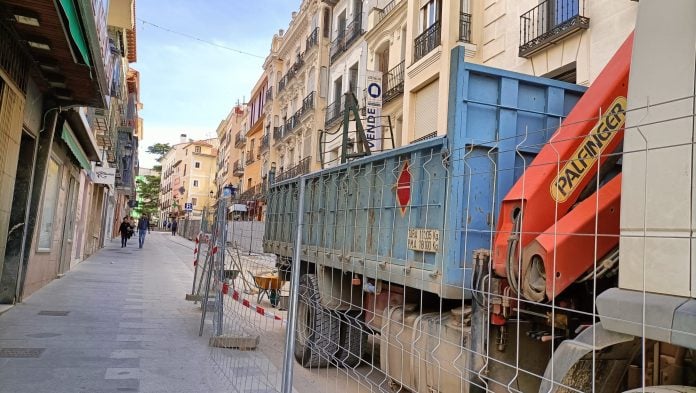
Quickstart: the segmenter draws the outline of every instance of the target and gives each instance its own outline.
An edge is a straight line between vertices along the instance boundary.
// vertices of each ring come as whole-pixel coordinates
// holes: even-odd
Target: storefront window
[[[41,222],[37,247],[39,251],[50,251],[54,226],[56,205],[58,197],[59,171],[59,165],[52,157],[49,161],[47,169],[47,175],[41,214]]]

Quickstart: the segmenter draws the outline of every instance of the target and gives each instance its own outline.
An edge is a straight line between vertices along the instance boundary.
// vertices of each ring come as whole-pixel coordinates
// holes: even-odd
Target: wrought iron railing
[[[376,25],[380,23],[382,19],[383,19],[395,8],[396,4],[399,0],[393,0],[390,2],[385,6],[381,9],[377,9],[376,19],[375,20],[374,24]]]
[[[417,61],[441,44],[441,33],[440,22],[438,21],[429,27],[414,40],[414,61]]]
[[[337,100],[330,104],[326,107],[325,120],[326,125],[329,126],[341,117],[345,109],[345,97],[341,95],[341,98]]]
[[[296,127],[298,123],[296,114],[293,114],[293,116],[290,116],[287,120],[285,124],[285,132],[283,136],[287,135],[288,134]]]
[[[307,38],[306,40],[305,51],[306,51],[315,46],[318,44],[318,28],[317,26]]]
[[[267,101],[271,101],[273,99],[272,88],[273,87],[269,87],[265,94],[265,100]]]
[[[278,91],[279,93],[284,90],[288,82],[287,75],[286,75],[282,77],[278,83]]]
[[[264,134],[261,140],[260,147],[260,151],[264,151],[268,149],[270,144],[269,140],[270,138],[268,134]]]
[[[244,145],[246,142],[246,137],[241,133],[243,132],[240,132],[235,135],[235,147],[238,147]]]
[[[314,109],[315,101],[314,99],[315,93],[314,91],[310,93],[303,99],[301,110],[301,114],[303,115],[307,113],[312,109]]]
[[[244,168],[244,167],[241,161],[242,160],[236,160],[233,164],[233,174],[238,175],[238,174],[242,174],[243,176]]]
[[[459,41],[465,42],[467,43],[471,43],[471,14],[461,12],[460,15],[460,20]]]
[[[332,62],[348,49],[355,40],[365,32],[362,29],[362,10],[358,9],[352,22],[348,25],[344,31],[339,32],[337,38],[331,42],[329,53],[331,62]]]
[[[240,194],[238,200],[243,201],[253,200],[257,200],[262,199],[267,189],[265,183],[259,183],[244,191]]]
[[[564,37],[582,29],[589,29],[590,18],[584,16],[584,0],[547,0],[520,16],[520,38],[519,57],[527,57],[543,49]]]
[[[246,165],[248,165],[254,162],[255,160],[255,156],[253,151],[252,150],[248,150],[246,155],[245,162]]]
[[[405,61],[403,61],[391,69],[385,74],[383,76],[383,92],[384,90],[383,99],[384,103],[388,102],[400,95],[403,94],[404,88],[404,75]]]
[[[275,177],[275,181],[278,182],[290,179],[310,172],[311,155],[300,160],[298,164],[286,170],[279,173]]]
[[[346,48],[345,41],[345,35],[342,31],[331,43],[329,52],[330,56],[330,60],[333,62],[338,56],[344,52]]]

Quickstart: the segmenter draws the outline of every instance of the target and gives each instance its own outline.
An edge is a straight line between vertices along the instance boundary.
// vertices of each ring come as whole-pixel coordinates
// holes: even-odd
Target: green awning
[[[91,67],[91,64],[89,52],[89,47],[83,31],[78,12],[74,2],[74,0],[59,0],[60,4],[67,18],[68,24],[68,29],[75,45],[80,53],[85,64]]]
[[[92,167],[89,159],[77,140],[74,134],[70,128],[67,123],[64,123],[62,132],[61,137],[63,141],[67,144],[74,157],[78,160],[83,169],[90,171]]]

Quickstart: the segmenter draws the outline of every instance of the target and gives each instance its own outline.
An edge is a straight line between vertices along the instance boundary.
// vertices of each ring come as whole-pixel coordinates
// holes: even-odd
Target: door
[[[0,287],[0,303],[7,304],[15,303],[18,292],[18,284],[22,275],[21,266],[23,258],[25,233],[32,187],[36,140],[27,133],[22,133],[19,151],[18,162],[23,163],[17,167],[13,195],[6,247],[4,257],[4,266],[1,270]]]
[[[71,257],[74,240],[75,214],[74,215],[77,199],[77,191],[79,184],[75,176],[71,174],[70,177],[67,198],[63,232],[63,237],[61,247],[61,254],[58,274],[62,274],[66,272],[70,269]]]

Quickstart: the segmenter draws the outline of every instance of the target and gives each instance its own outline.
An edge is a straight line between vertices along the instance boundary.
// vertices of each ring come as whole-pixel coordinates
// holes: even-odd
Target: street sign
[[[193,204],[191,203],[185,203],[184,206],[184,210],[187,212],[191,212],[193,209]]]
[[[367,113],[365,131],[368,142],[372,151],[380,151],[382,148],[382,127],[381,122],[382,100],[382,73],[378,71],[367,71],[366,76],[366,115]]]

